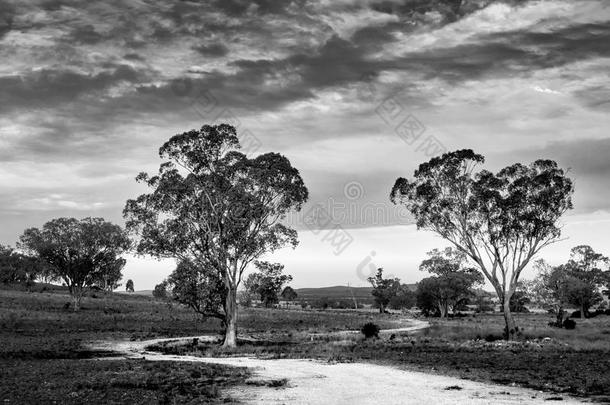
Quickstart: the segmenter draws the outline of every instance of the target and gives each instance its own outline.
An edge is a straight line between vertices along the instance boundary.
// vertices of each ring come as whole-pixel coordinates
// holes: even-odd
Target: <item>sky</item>
[[[416,229],[407,213],[389,202],[389,191],[398,176],[410,177],[419,164],[444,151],[470,148],[486,157],[485,169],[498,170],[509,164],[544,158],[556,160],[575,182],[574,209],[563,217],[563,240],[540,254],[555,264],[566,260],[571,247],[582,243],[610,256],[610,135],[610,3],[606,0],[495,1],[483,0],[293,0],[142,1],[0,0],[0,243],[14,245],[24,229],[58,217],[102,217],[121,225],[124,202],[146,191],[133,180],[140,171],[157,171],[159,146],[171,136],[212,123],[226,122],[236,126],[245,152],[253,155],[272,151],[284,154],[300,172],[310,192],[310,201],[303,211],[287,219],[299,230],[300,245],[294,250],[282,250],[268,258],[284,263],[295,287],[363,285],[372,265],[411,283],[426,276],[416,268],[431,248],[447,246],[440,238]],[[129,256],[124,279],[132,278],[137,289],[150,289],[172,271],[173,263]],[[305,219],[320,206],[330,220],[322,230],[312,226]]]

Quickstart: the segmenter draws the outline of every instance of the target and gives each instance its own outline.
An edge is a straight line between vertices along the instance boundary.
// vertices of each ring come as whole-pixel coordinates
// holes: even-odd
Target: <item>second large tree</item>
[[[486,170],[476,171],[477,167],[484,163],[484,157],[469,150],[459,150],[434,158],[420,165],[411,181],[404,178],[398,178],[391,192],[391,200],[397,204],[405,205],[416,219],[418,228],[429,230],[439,235],[468,257],[487,278],[497,293],[503,308],[506,326],[506,338],[514,338],[517,330],[510,309],[510,300],[516,289],[522,271],[540,250],[559,239],[561,230],[558,220],[572,205],[573,183],[553,160],[538,160],[527,166],[517,163],[493,173]]]
[[[225,282],[226,294],[222,310],[225,314],[225,347],[234,347],[236,343],[237,310],[236,293],[244,271],[253,260],[286,245],[297,246],[297,232],[279,222],[292,210],[300,210],[309,194],[299,173],[283,155],[269,152],[250,159],[238,150],[240,146],[234,126],[222,125],[204,127],[174,136],[159,149],[160,158],[168,160],[161,165],[155,177],[142,172],[136,179],[151,188],[151,193],[140,195],[136,200],[128,200],[124,212],[128,229],[139,234],[137,253],[188,261],[203,271],[212,271]]]

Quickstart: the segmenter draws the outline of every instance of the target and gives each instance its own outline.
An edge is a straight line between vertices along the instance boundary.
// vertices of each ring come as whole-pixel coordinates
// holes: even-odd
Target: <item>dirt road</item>
[[[113,341],[95,342],[91,347],[97,350],[113,350],[121,353],[128,358],[144,358],[151,361],[184,361],[220,364],[252,368],[254,373],[249,385],[232,388],[227,394],[245,403],[254,404],[428,404],[548,404],[549,399],[558,399],[559,396],[522,388],[474,382],[456,378],[403,370],[393,367],[362,363],[339,363],[331,364],[314,360],[280,359],[267,360],[243,357],[223,358],[208,358],[168,355],[145,351],[146,346],[163,341],[188,340],[194,337],[177,339],[157,339],[146,341]],[[269,382],[287,379],[285,384],[277,388],[269,387]],[[562,397],[562,404],[581,403],[577,399]],[[411,330],[427,326],[418,322],[406,329]],[[200,340],[215,338],[203,336]],[[395,333],[401,330],[385,331]]]

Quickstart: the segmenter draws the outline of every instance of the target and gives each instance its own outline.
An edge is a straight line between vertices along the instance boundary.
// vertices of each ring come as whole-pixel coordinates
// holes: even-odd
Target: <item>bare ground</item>
[[[582,402],[574,398],[562,397],[529,389],[469,381],[457,378],[404,370],[398,368],[367,363],[328,363],[312,360],[290,359],[272,359],[268,360],[246,357],[212,358],[170,355],[146,351],[147,346],[166,341],[175,341],[175,338],[140,341],[105,341],[92,343],[91,348],[97,350],[110,350],[121,353],[128,358],[144,358],[150,361],[183,361],[218,364],[251,368],[254,376],[244,385],[227,390],[228,395],[245,403],[258,404],[376,404],[380,403],[393,404],[463,404],[514,404],[518,403],[539,404],[546,403],[550,400],[559,400],[569,404]],[[427,322],[415,321],[410,326],[393,330],[386,330],[385,333],[399,333],[428,327]],[[215,340],[214,336],[197,336],[200,341]],[[334,332],[348,334],[354,331]],[[179,339],[191,340],[196,336]]]

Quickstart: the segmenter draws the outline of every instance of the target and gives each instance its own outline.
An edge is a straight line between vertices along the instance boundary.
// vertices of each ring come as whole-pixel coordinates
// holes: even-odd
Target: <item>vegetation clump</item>
[[[364,334],[365,338],[367,339],[375,337],[375,338],[379,338],[379,334],[380,330],[379,326],[374,323],[370,322],[369,322],[365,324],[364,324],[361,330],[362,334]]]

